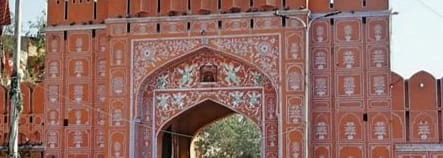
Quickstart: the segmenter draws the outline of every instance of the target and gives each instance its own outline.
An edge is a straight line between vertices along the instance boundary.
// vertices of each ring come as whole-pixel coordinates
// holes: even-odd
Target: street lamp
[[[301,18],[300,17],[288,15],[287,11],[276,10],[274,14],[281,17],[288,19],[292,19],[296,20],[302,24],[304,29],[305,29],[305,100],[304,98],[305,104],[305,108],[304,112],[305,120],[305,157],[309,157],[308,149],[309,147],[309,130],[310,132],[309,125],[309,111],[310,107],[308,107],[308,106],[310,102],[310,65],[309,67],[310,61],[310,52],[309,54],[310,46],[310,29],[313,22],[319,19],[320,19],[336,15],[341,13],[341,11],[335,11],[329,12],[320,16],[312,17],[311,12],[312,11],[308,10],[306,22]]]

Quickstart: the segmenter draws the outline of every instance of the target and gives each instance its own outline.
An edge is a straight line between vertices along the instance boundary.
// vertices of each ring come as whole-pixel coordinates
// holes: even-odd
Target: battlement
[[[48,23],[50,26],[67,25],[87,25],[104,23],[104,19],[111,18],[144,17],[161,16],[196,15],[204,15],[216,13],[218,14],[248,12],[257,12],[275,10],[279,9],[286,10],[308,9],[315,13],[327,12],[336,10],[353,12],[356,11],[372,11],[387,10],[389,6],[388,0],[355,0],[351,2],[344,0],[313,0],[309,1],[303,0],[48,0]]]

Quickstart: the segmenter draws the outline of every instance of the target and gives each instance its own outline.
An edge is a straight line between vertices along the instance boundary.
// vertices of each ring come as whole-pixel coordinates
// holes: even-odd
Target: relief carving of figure
[[[237,77],[237,73],[241,68],[241,66],[234,67],[232,64],[227,64],[225,63],[223,64],[226,75],[225,81],[230,85],[233,83],[236,85],[239,85],[240,84],[240,80],[238,76]]]

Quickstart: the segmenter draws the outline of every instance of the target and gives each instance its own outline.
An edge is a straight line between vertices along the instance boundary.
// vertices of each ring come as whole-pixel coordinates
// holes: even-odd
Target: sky
[[[415,73],[422,70],[429,72],[437,78],[442,78],[443,76],[443,47],[443,0],[389,0],[390,4],[390,8],[394,11],[399,12],[399,14],[392,17],[391,39],[391,65],[392,71],[396,72],[405,78],[409,78]],[[26,29],[27,21],[36,20],[41,14],[42,10],[46,10],[46,0],[22,0],[22,19]],[[15,0],[9,0],[10,2],[11,10],[14,6]]]

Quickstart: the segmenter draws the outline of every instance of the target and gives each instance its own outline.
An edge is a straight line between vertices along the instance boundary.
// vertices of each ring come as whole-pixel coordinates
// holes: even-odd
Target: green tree
[[[201,154],[202,157],[209,158],[256,158],[260,157],[261,133],[259,129],[254,122],[243,116],[238,114],[234,114],[215,123],[202,130],[196,137],[195,146],[196,151]]]

